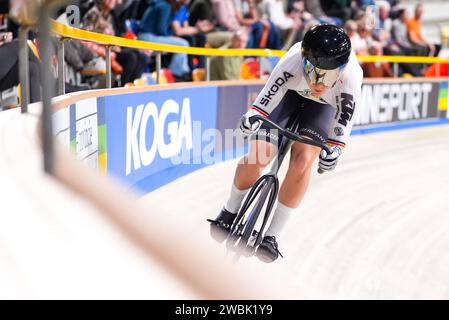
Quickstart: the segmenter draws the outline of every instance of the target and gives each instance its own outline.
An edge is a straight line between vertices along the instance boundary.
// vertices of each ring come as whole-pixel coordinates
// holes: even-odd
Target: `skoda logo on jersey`
[[[189,98],[185,98],[182,103],[182,107],[174,100],[169,99],[164,102],[160,110],[154,102],[150,102],[145,105],[140,105],[135,108],[135,113],[133,107],[127,107],[127,124],[126,147],[126,175],[128,175],[134,170],[151,165],[155,159],[157,155],[163,159],[168,159],[180,154],[182,147],[185,146],[186,150],[191,150],[193,146],[191,111]]]
[[[282,86],[288,82],[290,78],[293,78],[294,76],[288,72],[284,71],[282,76],[278,77],[274,82],[269,89],[269,91],[264,95],[260,101],[260,104],[266,107],[267,107],[269,103],[279,90]]]

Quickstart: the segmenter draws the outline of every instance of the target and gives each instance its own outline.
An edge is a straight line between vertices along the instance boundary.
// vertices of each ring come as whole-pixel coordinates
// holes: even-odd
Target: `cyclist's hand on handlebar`
[[[337,146],[334,146],[330,148],[331,153],[329,154],[323,149],[320,154],[319,159],[319,171],[324,172],[330,171],[334,170],[336,166],[338,161],[338,157],[342,154],[342,152],[341,148]]]
[[[259,129],[262,123],[260,120],[256,120],[251,125],[250,118],[255,115],[260,115],[260,113],[252,109],[250,109],[245,113],[239,121],[238,126],[239,130],[241,131],[242,135],[247,137],[252,135],[256,133]]]

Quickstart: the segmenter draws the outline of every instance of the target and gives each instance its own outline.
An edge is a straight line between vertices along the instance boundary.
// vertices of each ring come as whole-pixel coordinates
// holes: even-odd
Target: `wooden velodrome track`
[[[280,240],[280,249],[285,258],[263,267],[267,277],[275,277],[279,282],[308,297],[323,298],[383,299],[400,298],[449,298],[449,163],[449,126],[439,126],[352,137],[343,159],[334,173],[319,175],[314,171],[309,191],[302,205],[290,222]],[[234,160],[212,166],[182,178],[146,196],[142,200],[151,207],[163,202],[163,212],[177,216],[182,215],[193,222],[190,232],[201,234],[208,242],[208,226],[205,222],[206,218],[215,217],[228,195],[236,164]],[[262,264],[255,258],[238,262],[250,269],[255,264]],[[225,246],[217,245],[217,250],[225,251]]]
[[[230,265],[223,246],[215,244],[209,237],[205,219],[216,215],[228,193],[236,160],[214,165],[177,180],[138,200],[96,173],[88,170],[63,151],[57,151],[56,180],[41,173],[42,162],[37,135],[37,116],[21,116],[16,110],[0,114],[0,190],[1,194],[0,231],[0,298],[217,298],[449,298],[449,181],[449,126],[438,126],[353,137],[343,159],[334,173],[322,175],[314,174],[305,200],[280,240],[280,248],[285,258],[273,264],[265,265],[254,259],[241,259],[236,266]],[[235,281],[239,282],[240,291],[235,289]],[[40,112],[31,108],[32,114]]]

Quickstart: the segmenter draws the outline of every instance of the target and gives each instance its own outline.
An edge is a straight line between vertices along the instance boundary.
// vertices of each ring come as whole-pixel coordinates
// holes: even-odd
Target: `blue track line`
[[[449,119],[439,118],[440,119],[424,120],[410,121],[398,123],[392,123],[380,125],[376,125],[372,127],[366,127],[360,128],[356,127],[352,130],[351,135],[352,136],[356,135],[369,134],[380,132],[388,131],[401,130],[413,128],[423,127],[437,125],[445,125],[449,124]]]

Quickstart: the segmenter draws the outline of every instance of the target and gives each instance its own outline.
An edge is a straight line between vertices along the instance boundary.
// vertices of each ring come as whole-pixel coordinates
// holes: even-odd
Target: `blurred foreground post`
[[[20,96],[21,100],[21,113],[28,113],[28,106],[30,98],[29,70],[29,64],[28,41],[28,33],[30,29],[21,25],[19,33],[19,76],[21,88]]]
[[[207,82],[210,81],[210,66],[211,58],[210,56],[206,56],[206,80]]]
[[[54,81],[52,77],[50,69],[52,52],[51,52],[49,8],[48,5],[42,5],[39,11],[39,29],[41,45],[41,73],[42,95],[42,139],[44,162],[44,171],[49,174],[53,174],[54,147],[53,143],[52,124],[52,108],[51,99],[55,96],[54,87]]]
[[[68,0],[38,0],[37,2],[41,5],[39,9],[39,30],[41,45],[41,73],[42,95],[42,139],[44,162],[44,171],[49,174],[53,174],[54,168],[54,147],[52,117],[53,110],[52,105],[52,99],[55,95],[56,83],[51,71],[51,58],[53,54],[51,49],[52,45],[50,31],[50,18],[60,5],[61,6]]]
[[[156,83],[159,84],[160,84],[161,80],[161,63],[162,65],[161,58],[161,53],[162,52],[158,51],[156,53]]]
[[[58,40],[58,95],[64,95],[65,93],[65,67],[64,63],[65,47],[64,42],[65,44],[65,40],[66,39],[62,38]]]
[[[397,62],[396,61],[393,65],[393,70],[394,78],[397,78],[399,74],[399,66]]]
[[[111,87],[112,89],[112,75],[111,56],[111,46],[106,46],[106,87],[110,89]]]

